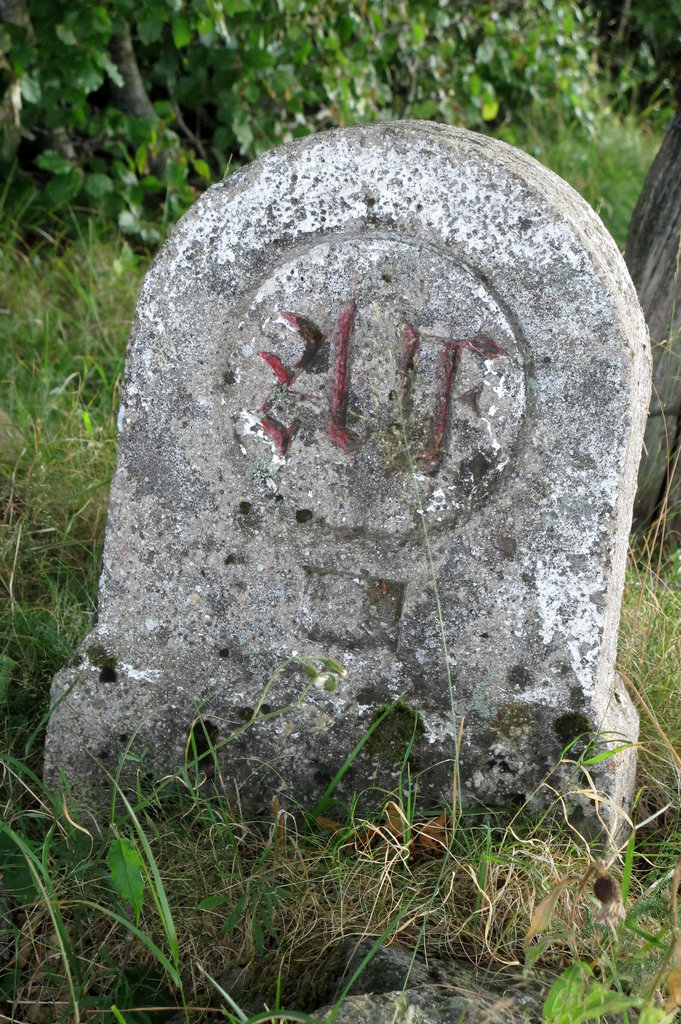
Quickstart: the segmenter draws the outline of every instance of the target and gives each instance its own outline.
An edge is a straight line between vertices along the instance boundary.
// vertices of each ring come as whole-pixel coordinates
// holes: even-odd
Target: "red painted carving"
[[[276,447],[282,455],[286,455],[289,449],[291,442],[298,431],[300,424],[296,419],[288,428],[268,412],[263,412],[263,406],[259,411],[261,412],[260,421],[265,430],[275,443]]]
[[[306,397],[290,388],[300,371],[308,367],[328,337],[312,320],[295,313],[282,311],[281,316],[300,335],[304,345],[303,355],[292,367],[287,367],[276,354],[266,351],[258,352],[276,376],[276,385],[258,410],[261,424],[282,455],[286,455],[300,426],[298,419],[286,426],[271,413],[277,394],[285,393],[300,398]],[[477,336],[471,339],[456,339],[445,342],[440,359],[441,378],[431,432],[426,452],[418,458],[419,465],[428,473],[436,473],[439,469],[444,448],[454,383],[463,350],[468,349],[487,361],[508,354],[499,344],[489,337]],[[357,441],[347,428],[350,346],[355,324],[356,302],[352,298],[343,308],[331,336],[331,342],[336,354],[327,435],[332,442],[346,452],[351,451]],[[418,363],[421,338],[417,328],[408,322],[404,326],[404,340],[398,361],[397,373],[402,395],[402,411],[409,416],[412,404],[412,385]],[[468,400],[472,393],[468,392],[462,398]]]
[[[286,455],[293,440],[300,426],[300,422],[296,419],[288,427],[282,423],[272,414],[271,409],[278,389],[282,388],[289,394],[296,394],[289,389],[298,372],[307,367],[316,354],[327,335],[322,332],[311,320],[293,313],[282,311],[281,315],[300,335],[305,345],[303,354],[293,368],[287,367],[276,354],[264,350],[258,353],[276,375],[276,386],[258,410],[262,426],[274,442],[281,455]]]
[[[295,365],[296,369],[303,369],[307,367],[314,357],[327,336],[309,319],[293,313],[282,311],[280,316],[299,333],[304,343],[305,347],[302,357]]]
[[[276,354],[266,351],[260,351],[259,355],[270,367],[274,372],[277,379],[277,383],[287,385],[291,384],[295,375],[294,371],[283,364],[281,360]]]
[[[451,390],[460,359],[461,348],[459,343],[450,341],[445,344],[440,359],[443,372],[442,381],[437,397],[437,404],[430,444],[426,454],[420,457],[419,462],[422,468],[429,473],[435,473],[439,468],[443,450],[449,410],[451,401]]]
[[[348,363],[350,351],[350,338],[353,331],[356,312],[356,304],[354,298],[344,306],[333,334],[336,350],[336,358],[330,416],[327,428],[327,434],[332,442],[347,452],[351,448],[354,441],[347,428],[348,372]]]
[[[451,401],[452,390],[463,349],[469,349],[488,361],[507,354],[503,348],[490,338],[479,336],[472,339],[458,339],[445,342],[440,359],[441,379],[431,436],[426,453],[417,458],[419,464],[427,473],[435,473],[439,469],[443,451]],[[420,335],[417,328],[408,322],[404,324],[404,341],[398,365],[398,375],[402,393],[402,411],[406,417],[411,412],[412,400],[412,384],[419,357]],[[464,397],[470,397],[468,391]]]
[[[281,454],[286,455],[292,440],[301,425],[297,419],[288,428],[272,415],[271,409],[277,394],[277,389],[282,388],[289,395],[301,396],[290,387],[300,371],[307,368],[328,336],[313,321],[296,313],[282,311],[280,316],[301,336],[305,347],[301,357],[292,368],[285,366],[276,354],[260,350],[259,355],[274,372],[277,384],[258,410],[261,423]],[[347,413],[350,341],[354,327],[356,304],[354,298],[344,306],[332,335],[332,342],[336,350],[336,359],[329,421],[327,427],[327,434],[332,442],[345,451],[349,451],[355,440],[347,429]]]
[[[411,396],[413,377],[416,368],[420,343],[420,336],[417,328],[409,323],[404,324],[404,342],[398,363],[398,376],[402,391],[402,408],[405,415],[411,410]]]

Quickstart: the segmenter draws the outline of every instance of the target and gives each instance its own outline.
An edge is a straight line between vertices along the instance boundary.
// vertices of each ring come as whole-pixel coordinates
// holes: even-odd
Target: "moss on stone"
[[[92,645],[87,650],[88,657],[92,665],[102,670],[107,669],[112,670],[116,668],[117,664],[117,660],[115,656],[109,654],[102,645]]]
[[[384,705],[376,708],[372,715],[372,725],[382,719],[368,739],[366,745],[366,751],[374,759],[386,764],[397,764],[406,758],[413,767],[417,767],[419,742],[426,731],[421,715],[404,701],[397,701],[391,705]]]
[[[575,712],[571,712],[561,716],[554,721],[553,727],[556,734],[562,743],[566,746],[579,736],[592,732],[590,724],[585,715]]]
[[[530,723],[527,707],[521,704],[516,704],[512,702],[508,702],[498,708],[494,718],[490,723],[497,731],[502,738],[507,739],[516,735],[521,731],[527,730]]]

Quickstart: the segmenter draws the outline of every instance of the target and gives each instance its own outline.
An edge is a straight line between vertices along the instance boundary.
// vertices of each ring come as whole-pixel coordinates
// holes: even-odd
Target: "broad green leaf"
[[[207,180],[211,180],[211,173],[208,165],[203,159],[196,159],[192,161],[194,170],[203,178]]]
[[[21,96],[26,102],[36,104],[40,102],[41,96],[41,89],[39,81],[35,78],[26,75],[20,78],[20,84]]]
[[[265,942],[265,938],[261,924],[255,916],[252,921],[252,933],[254,942],[257,950],[262,953],[264,949]]]
[[[111,873],[113,886],[117,892],[133,909],[135,916],[135,923],[138,924],[143,901],[144,885],[144,877],[142,869],[142,861],[134,845],[129,839],[122,837],[112,842],[107,858],[107,863]]]
[[[71,162],[63,157],[54,150],[47,150],[37,156],[35,161],[38,167],[42,169],[58,175],[70,173],[72,166]]]
[[[585,977],[585,971],[590,973],[587,964],[577,963],[566,969],[554,983],[549,992],[543,1007],[543,1020],[548,1024],[573,1024],[572,1014],[577,1012],[582,1005]]]
[[[172,25],[172,29],[173,41],[177,49],[181,49],[188,45],[191,41],[194,33],[189,21],[185,18],[181,17],[173,18]]]
[[[89,64],[82,67],[73,75],[72,82],[74,84],[87,95],[92,92],[97,91],[103,84],[105,77],[103,73],[93,64]]]
[[[663,1007],[651,1005],[646,1005],[640,1012],[638,1019],[638,1024],[671,1024],[675,1020],[677,1015],[675,1010],[668,1011]]]
[[[148,19],[137,23],[137,30],[141,41],[146,45],[156,42],[161,38],[163,27],[163,22],[159,19]]]
[[[45,188],[44,195],[47,200],[57,206],[63,205],[72,201],[80,191],[81,185],[81,175],[79,170],[75,168],[71,168],[68,174],[60,173],[49,181]]]
[[[227,18],[238,13],[242,13],[250,11],[252,8],[250,0],[223,0],[222,7],[223,13]]]
[[[85,181],[85,190],[92,198],[97,199],[112,191],[114,186],[112,179],[107,174],[97,173],[87,174]]]
[[[417,119],[421,119],[428,120],[434,118],[438,111],[438,104],[436,100],[432,99],[428,99],[414,104],[411,108],[411,116]]]
[[[93,58],[96,64],[104,70],[115,84],[121,88],[124,84],[124,80],[117,66],[106,51],[98,51],[93,53]]]
[[[624,996],[608,989],[595,980],[588,989],[581,1008],[574,1016],[574,1024],[580,1024],[587,1021],[598,1020],[606,1014],[617,1014],[627,1009],[635,1007],[640,1001],[640,996]]]
[[[493,100],[487,100],[482,103],[482,116],[485,121],[491,121],[495,119],[499,111],[499,102],[495,99]]]
[[[55,33],[60,41],[69,46],[74,46],[78,43],[75,34],[71,28],[63,24],[57,24],[55,28]]]
[[[144,173],[146,165],[148,152],[148,148],[146,144],[142,144],[137,147],[135,154],[135,164],[138,174],[141,175]]]

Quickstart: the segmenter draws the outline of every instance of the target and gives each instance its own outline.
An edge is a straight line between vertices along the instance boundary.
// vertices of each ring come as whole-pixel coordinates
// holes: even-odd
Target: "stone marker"
[[[91,788],[128,747],[154,775],[184,763],[191,724],[203,720],[197,736],[220,746],[222,777],[248,810],[265,809],[276,792],[312,807],[366,733],[387,711],[334,791],[341,799],[374,787],[417,786],[423,808],[452,800],[457,731],[463,721],[460,780],[464,802],[500,805],[526,799],[557,764],[565,747],[580,734],[601,732],[636,740],[637,716],[613,669],[635,480],[651,382],[646,328],[622,258],[597,217],[568,185],[524,154],[486,137],[429,123],[409,122],[350,128],[281,146],[207,191],[177,225],[144,282],[131,335],[119,420],[118,468],[113,480],[97,624],[73,661],[54,680],[45,776],[54,783],[62,769],[76,786]],[[297,654],[334,657],[348,669],[335,693],[314,686],[294,663],[262,694],[276,667]],[[599,787],[618,805],[630,798],[634,759],[628,751],[591,768]],[[565,766],[552,782],[565,788],[571,771]],[[295,712],[275,714],[300,699],[309,690]],[[261,720],[243,731],[255,708]],[[401,765],[410,743],[409,773]]]

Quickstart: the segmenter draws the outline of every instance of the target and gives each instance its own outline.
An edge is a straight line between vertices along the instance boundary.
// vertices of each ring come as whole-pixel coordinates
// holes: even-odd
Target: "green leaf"
[[[256,917],[254,917],[252,923],[252,933],[254,942],[257,950],[262,953],[264,951],[265,939],[262,927]]]
[[[203,178],[206,180],[211,180],[211,173],[208,165],[203,159],[196,159],[192,161],[194,170]]]
[[[148,152],[148,148],[146,144],[142,144],[137,147],[135,154],[135,165],[139,175],[145,174],[144,173],[146,166]]]
[[[570,967],[553,983],[543,1007],[543,1020],[548,1024],[584,1024],[588,1021],[599,1020],[606,1014],[616,1014],[630,1008],[636,1007],[640,1002],[640,996],[624,996],[609,989],[601,983],[593,979],[593,972],[587,964],[581,962]]]
[[[575,1024],[583,1024],[588,1021],[599,1020],[606,1014],[618,1014],[625,1010],[636,1007],[640,1001],[640,997],[627,997],[608,990],[602,985],[596,982],[586,998],[582,1008],[573,1019]]]
[[[156,42],[161,38],[163,27],[163,22],[158,19],[149,19],[138,23],[137,30],[141,41],[146,45]]]
[[[661,1007],[652,1005],[648,1005],[643,1007],[638,1018],[638,1024],[672,1024],[676,1017],[676,1011],[667,1012]]]
[[[471,97],[475,97],[479,96],[482,90],[482,80],[478,74],[474,73],[470,76],[469,85],[469,92]]]
[[[96,67],[89,64],[80,68],[73,76],[73,83],[86,94],[96,91],[102,86],[105,78],[104,74]]]
[[[251,10],[251,4],[250,0],[223,0],[222,7],[223,13],[227,18],[238,13],[244,13]]]
[[[75,46],[77,43],[77,39],[72,29],[63,24],[58,24],[55,28],[55,33],[60,41],[69,46]]]
[[[200,902],[197,906],[197,910],[210,910],[222,905],[228,901],[228,897],[225,895],[216,895],[210,896]]]
[[[546,1024],[571,1024],[573,1010],[575,1013],[582,1003],[584,989],[585,971],[591,973],[587,964],[577,963],[566,969],[554,983],[549,992],[544,1004],[542,1017]]]
[[[119,87],[124,86],[124,80],[117,66],[106,51],[97,51],[93,53],[93,58],[96,64],[106,72],[111,80]]]
[[[107,858],[107,863],[111,873],[112,883],[117,892],[133,909],[135,916],[135,923],[138,924],[143,901],[144,886],[145,882],[142,867],[142,860],[131,840],[121,837],[112,842]]]
[[[245,155],[252,144],[254,139],[253,132],[248,124],[234,125],[234,133],[239,144],[241,153]]]
[[[602,751],[598,754],[586,759],[581,762],[584,765],[593,765],[616,755],[624,751],[632,748],[635,745],[631,743],[626,743],[617,747]]]
[[[499,102],[495,99],[488,99],[483,102],[482,107],[482,116],[484,121],[488,122],[495,119],[499,111]]]
[[[436,100],[431,99],[427,99],[414,104],[411,108],[410,116],[416,119],[430,120],[435,117],[438,111],[438,104]]]
[[[70,161],[63,157],[55,150],[47,150],[37,156],[35,161],[38,167],[51,173],[59,175],[71,173],[72,165]]]
[[[188,20],[182,17],[173,18],[172,25],[172,29],[173,41],[177,49],[181,49],[189,44],[193,37],[193,30]]]
[[[101,173],[92,173],[87,175],[85,182],[85,189],[89,196],[95,199],[101,198],[106,194],[112,192],[114,185],[112,180],[108,175]]]
[[[79,170],[75,168],[71,168],[69,174],[60,174],[52,178],[46,185],[44,195],[48,202],[56,206],[61,206],[70,203],[79,193],[81,186],[81,174]]]
[[[117,785],[117,795],[126,808],[136,830],[139,842],[144,852],[152,881],[151,892],[158,913],[161,919],[166,939],[171,950],[175,971],[179,977],[179,945],[176,929],[164,885],[148,839],[125,793]]]
[[[248,902],[248,896],[244,895],[240,900],[233,912],[226,918],[222,928],[224,933],[231,934],[241,919]]]
[[[29,76],[23,76],[20,81],[20,87],[22,98],[30,103],[37,104],[41,98],[41,88],[38,80]]]

